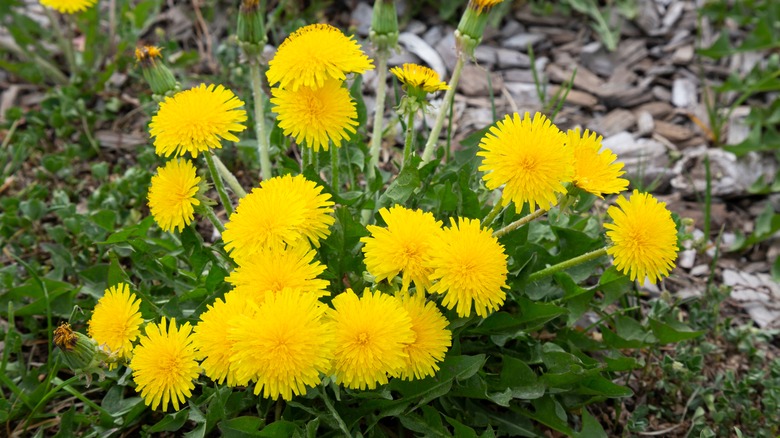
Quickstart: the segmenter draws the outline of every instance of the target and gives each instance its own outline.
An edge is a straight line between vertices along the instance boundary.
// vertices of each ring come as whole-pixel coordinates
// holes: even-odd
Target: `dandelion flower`
[[[239,380],[236,375],[235,364],[230,362],[231,350],[233,343],[228,337],[229,330],[234,327],[237,320],[243,315],[253,315],[252,307],[245,298],[233,291],[226,294],[223,299],[216,299],[213,305],[209,305],[206,311],[200,315],[200,320],[193,330],[192,339],[193,345],[198,352],[198,357],[202,359],[201,365],[207,377],[219,384],[224,383],[226,379],[228,386],[246,385],[249,379],[243,381]]]
[[[275,177],[262,182],[260,188],[253,189],[251,193],[240,200],[234,213],[226,225],[223,235],[225,246],[234,260],[240,265],[261,249],[268,246],[293,246],[305,238],[318,248],[320,239],[325,238],[330,232],[329,227],[336,221],[332,215],[334,202],[330,200],[330,194],[322,193],[322,187],[300,175],[294,176],[286,175],[281,177]]]
[[[231,366],[235,365],[239,378],[256,380],[254,394],[263,393],[263,397],[274,399],[280,397],[290,401],[294,395],[304,395],[307,388],[320,384],[320,374],[328,371],[332,359],[333,337],[323,319],[326,307],[319,302],[313,294],[304,294],[297,290],[286,289],[279,293],[268,297],[253,317],[239,316],[234,329],[230,330],[229,338],[233,343]]]
[[[574,160],[574,177],[573,181],[576,186],[603,199],[603,194],[615,194],[624,191],[628,186],[628,180],[619,177],[624,174],[623,163],[616,161],[617,157],[610,149],[602,149],[601,141],[602,137],[587,130],[581,135],[579,129],[567,131],[568,147],[573,148]]]
[[[438,74],[433,70],[427,67],[416,64],[405,63],[402,67],[393,67],[389,71],[398,78],[398,80],[408,87],[418,90],[424,95],[427,93],[434,93],[438,91],[450,89],[447,83],[441,80]]]
[[[513,117],[508,115],[487,133],[480,143],[481,150],[476,154],[485,158],[478,170],[486,172],[483,178],[488,188],[492,190],[504,185],[502,201],[504,206],[513,200],[519,210],[525,202],[529,203],[532,211],[536,205],[546,210],[557,203],[557,193],[567,193],[563,183],[571,181],[574,175],[573,156],[571,148],[566,146],[566,136],[541,113],[536,113],[532,120],[528,112],[522,120],[516,112]]]
[[[387,226],[383,227],[369,225],[367,228],[371,235],[360,239],[364,244],[365,262],[368,272],[375,277],[376,281],[390,280],[402,272],[402,290],[407,290],[412,280],[419,291],[425,291],[430,285],[429,275],[432,271],[428,264],[432,255],[432,245],[441,232],[442,222],[436,220],[431,213],[420,210],[412,210],[397,205],[389,209],[383,208],[379,211]]]
[[[42,5],[54,9],[63,14],[73,14],[77,12],[81,12],[93,6],[98,0],[39,0]]]
[[[361,299],[352,290],[348,290],[336,296],[332,301],[333,309],[329,310],[330,326],[329,332],[334,333],[336,345],[334,353],[333,372],[338,383],[354,389],[374,389],[378,383],[384,384],[388,383],[387,374],[396,372],[405,366],[408,355],[404,350],[406,346],[414,342],[415,336],[409,314],[393,296],[365,289]]]
[[[88,335],[118,357],[127,360],[132,356],[133,342],[140,336],[140,327],[143,322],[140,311],[140,302],[125,283],[120,283],[105,290],[104,295],[98,301],[94,308],[92,316],[88,323]],[[113,369],[117,364],[109,362],[109,369]]]
[[[153,217],[163,231],[182,230],[194,220],[194,206],[200,205],[200,201],[196,197],[201,179],[196,174],[196,169],[189,160],[175,159],[170,161],[163,167],[158,167],[156,175],[152,177],[150,189],[148,195],[148,204]]]
[[[287,249],[270,247],[261,249],[255,253],[231,273],[227,281],[235,286],[234,292],[260,305],[269,293],[277,293],[286,288],[299,290],[305,293],[313,293],[317,297],[327,295],[328,281],[316,278],[325,271],[325,266],[315,259],[316,252],[305,245],[298,245]]]
[[[603,226],[609,230],[606,234],[613,244],[606,251],[614,257],[614,263],[617,269],[630,276],[632,281],[639,279],[641,281],[648,277],[652,284],[669,274],[677,257],[677,232],[675,224],[665,203],[659,202],[651,195],[634,190],[632,196],[627,200],[621,195],[617,200],[618,206],[610,206],[607,212],[614,222]]]
[[[296,91],[302,86],[313,88],[323,87],[327,79],[346,80],[346,73],[362,73],[374,68],[370,59],[363,53],[359,44],[351,37],[345,36],[339,29],[327,24],[312,24],[299,29],[288,37],[279,47],[273,58],[269,62],[269,67],[266,74],[270,85],[279,83],[279,87]]]
[[[283,129],[284,135],[295,137],[297,143],[306,145],[316,151],[320,149],[328,150],[330,140],[338,147],[344,139],[350,138],[348,132],[355,133],[355,128],[358,124],[356,106],[349,93],[339,80],[327,79],[319,89],[303,86],[294,91],[277,87],[272,89],[272,96],[271,103],[276,106],[271,110],[278,114],[279,127]]]
[[[221,139],[236,142],[240,140],[232,132],[241,132],[247,128],[241,123],[248,119],[245,110],[239,108],[245,104],[229,90],[221,86],[200,84],[199,86],[178,93],[160,103],[159,110],[150,123],[150,133],[154,140],[156,153],[161,156],[168,156],[174,154],[181,156],[188,152],[194,157],[212,148],[221,148]]]
[[[397,373],[401,378],[406,380],[419,379],[434,375],[439,368],[437,363],[442,361],[448,349],[451,345],[451,332],[446,329],[448,322],[433,302],[426,302],[423,294],[419,293],[413,296],[402,295],[398,298],[403,308],[409,313],[412,323],[412,329],[415,334],[415,341],[403,348],[407,356],[404,367]]]
[[[192,329],[188,322],[178,328],[175,319],[171,319],[169,327],[164,316],[160,324],[150,324],[146,326],[145,336],[141,336],[139,345],[135,347],[130,365],[133,372],[133,378],[137,386],[135,391],[140,392],[145,404],[155,410],[162,402],[162,410],[166,411],[170,401],[175,411],[180,409],[180,403],[184,403],[194,387],[193,381],[198,377],[199,369],[194,348],[190,334]]]
[[[442,237],[435,243],[431,265],[433,269],[430,279],[436,282],[428,289],[432,293],[444,294],[443,305],[449,309],[456,307],[458,316],[465,317],[471,314],[472,302],[477,315],[484,317],[497,310],[504,301],[506,295],[503,289],[508,288],[506,281],[508,272],[506,255],[502,246],[492,234],[492,229],[482,229],[479,220],[474,219],[460,218],[458,223],[451,217],[451,226],[444,229]]]

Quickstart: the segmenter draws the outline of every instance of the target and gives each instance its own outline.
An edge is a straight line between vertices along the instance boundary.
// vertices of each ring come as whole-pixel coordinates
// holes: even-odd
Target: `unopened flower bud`
[[[237,23],[237,38],[244,52],[248,56],[255,56],[261,54],[265,43],[267,39],[264,24],[263,14],[258,0],[242,0],[240,8]]]
[[[466,54],[473,57],[475,49],[480,43],[487,23],[490,9],[494,6],[502,2],[504,0],[469,0],[469,3],[462,17],[455,34],[458,46]]]
[[[76,373],[85,375],[88,383],[91,382],[91,375],[96,372],[102,374],[101,363],[105,362],[107,355],[98,345],[96,341],[81,333],[73,331],[69,323],[63,322],[54,331],[53,344],[60,349],[62,360],[68,367]]]
[[[375,0],[373,11],[372,21],[369,36],[376,49],[384,51],[392,49],[396,46],[399,34],[396,8],[394,0]]]
[[[142,70],[142,74],[155,95],[163,96],[169,93],[172,93],[178,90],[178,85],[173,74],[164,63],[162,59],[161,49],[154,46],[143,46],[135,50],[136,59]]]

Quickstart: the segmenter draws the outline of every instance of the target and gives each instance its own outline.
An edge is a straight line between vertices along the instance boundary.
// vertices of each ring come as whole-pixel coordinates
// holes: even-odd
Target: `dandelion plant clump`
[[[53,335],[66,365],[83,374],[107,369],[111,396],[127,401],[134,390],[144,405],[132,412],[158,424],[144,433],[184,431],[185,422],[198,434],[267,432],[271,436],[369,436],[405,428],[423,435],[451,435],[442,418],[461,436],[540,435],[546,426],[566,435],[590,427],[589,403],[632,394],[619,377],[640,365],[629,352],[676,338],[668,333],[688,333],[672,313],[651,320],[622,307],[635,283],[661,283],[672,272],[679,246],[677,224],[666,204],[636,189],[627,199],[623,165],[594,132],[577,128],[563,132],[545,113],[507,114],[457,149],[456,159],[438,143],[439,131],[464,63],[470,60],[497,1],[470,1],[456,33],[458,65],[447,79],[425,66],[410,63],[388,70],[400,84],[396,110],[407,130],[404,145],[385,145],[368,137],[360,76],[376,66],[366,45],[330,24],[309,24],[282,38],[266,66],[260,56],[267,32],[258,1],[241,2],[237,41],[250,70],[245,84],[202,84],[178,92],[179,85],[199,82],[150,70],[163,64],[162,53],[152,45],[139,48],[138,63],[156,98],[148,127],[149,145],[159,166],[137,196],[145,200],[145,216],[100,242],[115,257],[106,271],[112,286],[89,308],[88,337],[63,324]],[[387,56],[398,35],[394,3],[382,0],[373,25],[379,79],[387,77]],[[427,100],[437,91],[447,92],[431,130],[415,128],[414,117],[433,108]],[[251,115],[243,107],[248,98],[255,104]],[[419,135],[429,140],[419,149],[414,144]],[[385,108],[375,108],[381,127]],[[378,169],[379,155],[392,158]]]

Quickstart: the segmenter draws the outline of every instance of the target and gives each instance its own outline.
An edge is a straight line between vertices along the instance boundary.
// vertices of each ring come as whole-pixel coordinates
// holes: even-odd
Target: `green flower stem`
[[[499,198],[492,209],[484,219],[483,218],[482,225],[485,226],[489,226],[493,222],[503,209],[502,201]]]
[[[384,114],[386,94],[387,61],[390,54],[388,50],[380,50],[376,53],[377,67],[376,73],[377,78],[376,102],[370,152],[370,161],[368,169],[366,169],[367,179],[372,180],[375,176],[375,170],[378,165],[381,148],[383,130]]]
[[[568,269],[575,266],[598,258],[607,254],[608,247],[604,247],[599,249],[589,252],[573,258],[548,267],[534,273],[529,276],[528,281],[530,283],[537,281],[543,278],[554,274],[560,271]]]
[[[410,110],[407,118],[407,122],[405,139],[403,155],[402,168],[408,165],[411,161],[411,157],[413,148],[414,136],[414,121],[415,111]]]
[[[258,144],[258,148],[260,159],[262,180],[267,180],[272,178],[272,166],[270,161],[269,140],[265,130],[265,121],[263,103],[264,94],[261,87],[261,75],[259,63],[256,59],[250,62],[250,73],[254,106],[254,110],[255,130]]]
[[[201,203],[201,207],[202,212],[210,221],[219,232],[222,233],[225,231],[225,226],[217,216],[213,209],[208,205],[204,203]]]
[[[246,197],[247,193],[238,181],[234,174],[227,168],[218,156],[213,155],[214,162],[218,172],[227,184],[236,195],[240,198]]]
[[[545,214],[547,211],[542,209],[538,209],[530,214],[513,222],[502,228],[494,232],[493,235],[494,237],[499,238],[520,227]]]
[[[217,170],[212,156],[213,152],[208,151],[202,155],[204,155],[211,176],[216,190],[219,196],[221,202],[226,211],[228,219],[233,214],[233,207],[229,197],[226,191],[221,177]]]
[[[421,166],[425,164],[431,160],[433,156],[435,145],[437,144],[439,135],[441,131],[445,117],[448,113],[449,106],[452,104],[462,70],[464,66],[466,55],[461,51],[459,55],[450,80],[449,87],[444,97],[435,121],[428,138],[423,152]]]
[[[59,45],[62,50],[69,68],[71,79],[76,73],[76,61],[74,52],[72,39],[63,30],[59,22],[58,17],[54,16],[49,7],[44,7],[44,10],[53,26]]]
[[[332,142],[329,147],[331,155],[331,175],[332,179],[331,183],[333,191],[338,194],[339,186],[339,152],[337,147]]]

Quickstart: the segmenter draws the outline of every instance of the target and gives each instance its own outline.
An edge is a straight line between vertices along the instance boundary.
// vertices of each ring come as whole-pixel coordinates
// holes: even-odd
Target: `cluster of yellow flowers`
[[[358,126],[356,106],[344,84],[346,74],[353,73],[361,74],[374,68],[373,63],[362,51],[358,43],[351,37],[345,36],[339,29],[327,24],[312,24],[299,29],[288,37],[279,47],[269,65],[266,75],[270,85],[279,85],[271,89],[273,110],[278,116],[278,122],[285,135],[293,136],[299,144],[304,144],[316,152],[321,149],[328,150],[330,141],[338,147]]]
[[[502,204],[514,202],[517,207],[527,202],[532,210],[537,204],[541,210],[550,210],[568,191],[566,185],[570,184],[602,198],[604,194],[617,194],[628,188],[628,181],[623,178],[623,163],[616,161],[616,155],[601,145],[602,137],[588,131],[570,130],[565,134],[542,114],[538,113],[531,117],[527,112],[522,119],[516,114],[507,116],[488,132],[482,140],[477,155],[484,157],[479,170],[486,172],[483,178],[488,189],[503,187]],[[652,196],[635,190],[628,201],[622,196],[617,200],[618,207],[611,206],[607,212],[614,224],[604,224],[612,244],[606,251],[614,257],[616,268],[630,275],[632,280],[649,278],[652,283],[668,275],[673,267],[677,254],[677,231],[670,212]]]
[[[267,178],[239,201],[234,213],[227,204],[228,220],[221,232],[226,249],[237,266],[227,279],[234,289],[208,306],[195,326],[170,320],[147,324],[142,335],[139,301],[125,283],[111,287],[99,301],[90,320],[88,335],[108,353],[110,367],[127,360],[138,389],[147,405],[178,408],[189,397],[201,372],[217,383],[232,386],[254,386],[254,394],[288,400],[321,383],[324,375],[351,389],[372,389],[391,378],[416,379],[434,375],[452,342],[447,319],[427,293],[441,295],[441,305],[463,317],[487,317],[506,301],[508,257],[498,238],[501,234],[475,219],[454,216],[447,227],[431,213],[398,205],[378,210],[385,226],[367,225],[368,235],[362,238],[365,267],[375,284],[390,284],[395,294],[367,289],[358,294],[349,289],[330,299],[331,284],[320,277],[326,268],[317,258],[317,249],[331,231],[335,203],[322,187],[298,174]],[[525,204],[546,212],[576,187],[600,197],[624,191],[628,185],[614,153],[601,147],[601,137],[587,131],[562,131],[539,113],[507,116],[486,134],[479,147],[486,188],[502,190],[502,207],[514,202],[519,211]],[[358,125],[355,104],[344,84],[347,74],[369,71],[374,66],[355,41],[330,25],[316,24],[300,28],[281,44],[267,71],[275,111],[282,131],[314,151],[340,145]],[[164,98],[149,127],[157,155],[173,158],[153,176],[148,196],[151,213],[164,231],[181,230],[193,221],[196,208],[208,208],[202,183],[194,165],[183,155],[204,155],[211,168],[211,150],[220,148],[222,139],[236,142],[247,118],[242,101],[221,85],[201,85]],[[607,212],[614,223],[605,225],[615,266],[635,279],[661,279],[673,268],[677,249],[676,228],[668,210],[650,195],[636,192],[627,200],[621,196]],[[425,94],[448,89],[435,72],[422,66],[406,65],[392,71],[410,91],[424,100]],[[146,56],[159,56],[159,51],[145,50]]]

